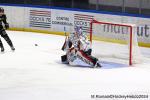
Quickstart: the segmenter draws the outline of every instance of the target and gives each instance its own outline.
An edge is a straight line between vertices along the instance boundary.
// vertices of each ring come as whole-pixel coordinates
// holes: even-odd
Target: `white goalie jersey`
[[[66,51],[66,55],[62,56],[64,58],[61,58],[66,60],[62,60],[62,62],[67,60],[67,61],[70,65],[74,65],[73,63],[78,59],[79,59],[87,64],[91,66],[95,66],[96,65],[97,67],[97,63],[98,59],[92,56],[91,55],[92,50],[90,41],[88,39],[86,35],[82,33],[82,32],[81,28],[80,30],[76,30],[75,32],[71,33],[70,34],[66,39],[62,49],[64,51]],[[99,64],[98,66],[100,66]]]
[[[82,34],[74,33],[70,33],[70,35],[68,39],[68,40],[72,42],[73,47],[78,50],[89,51],[87,50],[91,49],[91,44],[89,40],[88,42],[88,39],[86,35]]]

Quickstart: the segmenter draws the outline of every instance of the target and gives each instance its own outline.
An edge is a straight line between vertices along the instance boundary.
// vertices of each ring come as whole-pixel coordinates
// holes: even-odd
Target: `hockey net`
[[[142,57],[138,44],[137,38],[136,25],[130,24],[124,24],[105,22],[94,20],[92,20],[90,24],[90,41],[92,42],[92,46],[93,50],[96,50],[95,55],[97,57],[101,59],[105,58],[106,59],[115,60],[112,58],[120,59],[117,61],[121,60],[125,60],[123,61],[130,64],[128,65],[131,65],[136,64],[141,62]],[[105,41],[109,41],[111,43],[107,43],[101,42],[101,43],[94,41],[93,40],[93,39]],[[119,43],[121,44],[115,44],[111,42]]]

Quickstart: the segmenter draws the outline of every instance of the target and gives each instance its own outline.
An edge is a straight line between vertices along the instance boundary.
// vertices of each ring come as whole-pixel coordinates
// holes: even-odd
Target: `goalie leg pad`
[[[89,50],[85,51],[86,54],[91,55],[92,51],[92,49],[87,49]]]
[[[92,66],[92,67],[96,67],[97,66],[101,67],[99,63],[97,63],[98,61],[98,59],[92,56],[87,54],[81,50],[79,51],[78,52],[77,57],[83,61],[84,62]],[[99,65],[98,66],[98,64],[99,64]]]
[[[67,40],[66,40],[63,45],[62,49],[64,52],[67,48],[68,49],[72,47],[72,42]]]

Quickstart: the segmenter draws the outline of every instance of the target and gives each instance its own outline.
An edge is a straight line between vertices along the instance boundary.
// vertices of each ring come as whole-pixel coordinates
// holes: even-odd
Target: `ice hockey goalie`
[[[65,41],[62,47],[62,50],[66,52],[66,54],[62,56],[61,57],[61,61],[66,64],[75,65],[74,61],[75,62],[77,60],[79,60],[83,62],[91,67],[95,68],[97,67],[101,67],[101,66],[97,58],[94,57],[90,54],[92,53],[91,42],[89,41],[88,40],[87,36],[83,33],[81,28],[80,27],[76,27],[75,30],[75,32],[69,34],[71,35],[67,36],[66,37]]]

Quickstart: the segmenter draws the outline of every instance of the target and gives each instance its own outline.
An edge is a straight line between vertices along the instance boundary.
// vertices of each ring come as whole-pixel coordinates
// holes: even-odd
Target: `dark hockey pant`
[[[13,47],[12,41],[10,39],[8,35],[4,29],[1,29],[0,32],[1,37],[3,37],[6,41],[10,47]],[[4,48],[3,44],[0,38],[0,47],[3,48]]]

